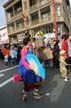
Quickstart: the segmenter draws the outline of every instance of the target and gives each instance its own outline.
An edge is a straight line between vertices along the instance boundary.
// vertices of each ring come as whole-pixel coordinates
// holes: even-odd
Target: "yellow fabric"
[[[66,78],[67,76],[67,72],[66,65],[67,65],[65,61],[65,57],[61,56],[60,57],[59,59],[60,63],[60,71],[61,77]]]

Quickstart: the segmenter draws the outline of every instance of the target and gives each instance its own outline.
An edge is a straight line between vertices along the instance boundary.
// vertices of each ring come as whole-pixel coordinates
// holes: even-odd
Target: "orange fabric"
[[[29,47],[28,49],[28,47],[24,47],[23,50],[26,52],[28,52]]]
[[[4,48],[3,51],[3,55],[5,56],[9,56],[10,54],[10,53],[9,49]]]

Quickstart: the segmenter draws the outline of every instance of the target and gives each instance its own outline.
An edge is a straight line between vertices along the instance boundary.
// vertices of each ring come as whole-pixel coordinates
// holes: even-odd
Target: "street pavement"
[[[12,80],[13,74],[18,72],[17,67],[15,67],[7,69],[4,68],[4,62],[2,61],[0,61],[0,108],[71,108],[71,81],[65,82],[61,79],[59,74],[59,70],[53,67],[54,68],[48,68],[47,66],[46,73],[46,79],[44,83],[40,89],[40,94],[42,95],[41,99],[38,100],[33,98],[33,97],[32,90],[29,94],[26,101],[22,101],[21,99],[21,95],[23,86],[23,83],[22,82],[18,82],[14,83]],[[50,94],[48,97],[47,93],[51,93]]]

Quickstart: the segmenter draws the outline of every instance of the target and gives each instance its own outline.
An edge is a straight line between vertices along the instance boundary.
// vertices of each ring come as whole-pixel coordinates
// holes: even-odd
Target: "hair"
[[[37,40],[35,39],[37,38],[33,38],[33,41]]]
[[[25,37],[23,40],[23,44],[26,45],[27,45],[30,40],[30,37]]]
[[[64,33],[61,38],[65,40],[67,40],[69,36],[69,34]]]

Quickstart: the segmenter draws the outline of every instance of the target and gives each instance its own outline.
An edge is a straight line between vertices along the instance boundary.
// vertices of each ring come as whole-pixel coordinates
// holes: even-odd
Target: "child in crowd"
[[[10,54],[9,46],[7,44],[3,49],[2,54],[3,52],[5,64],[5,66],[7,66],[8,68]]]

